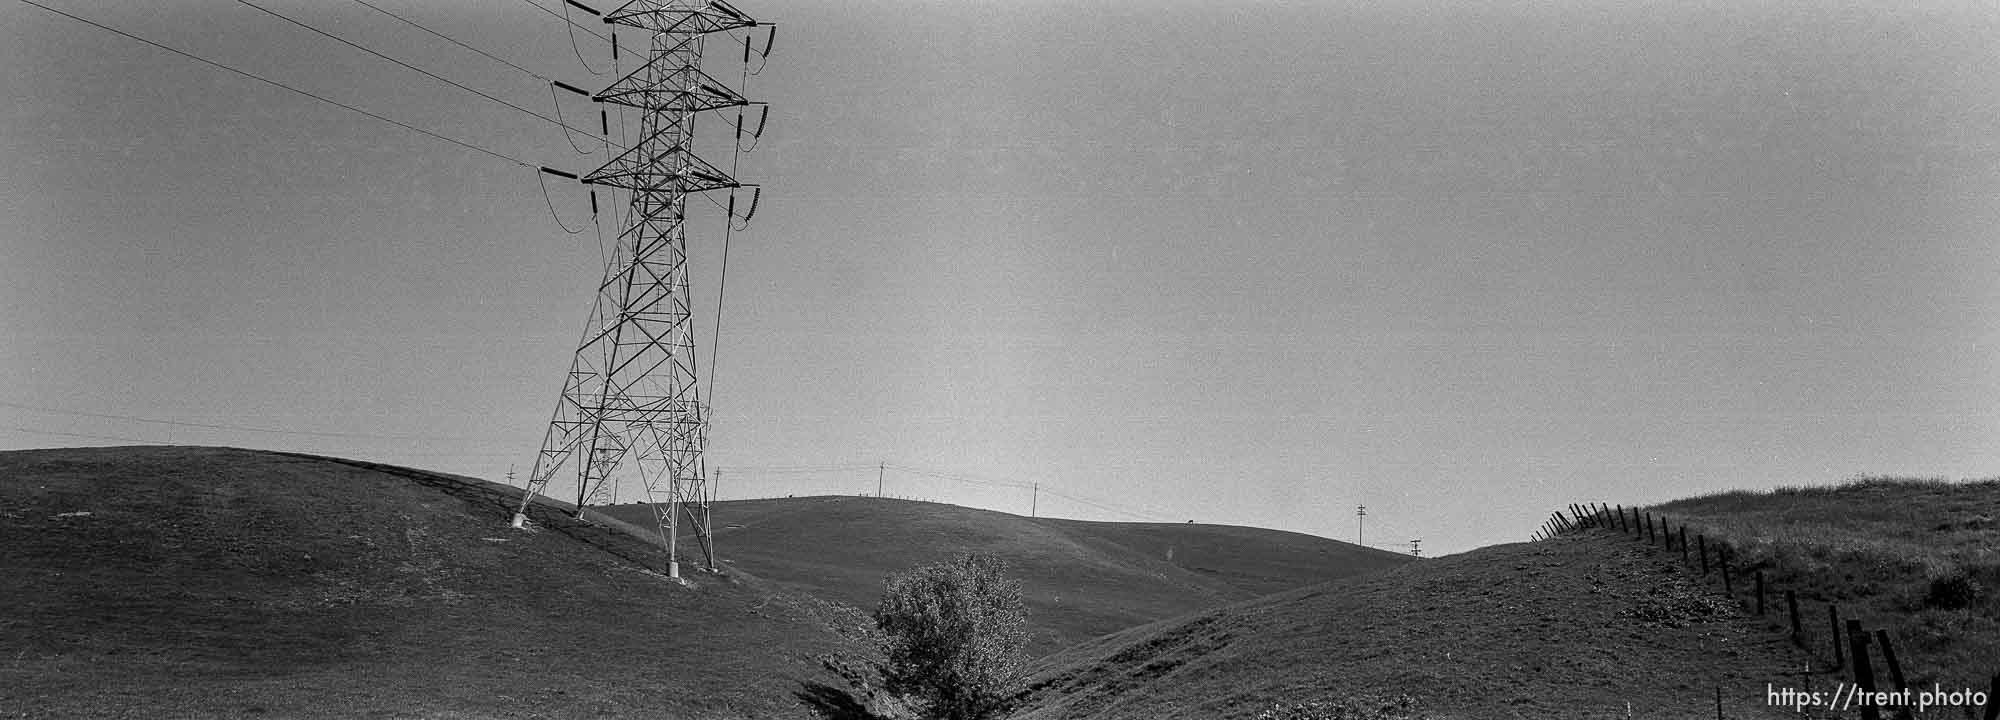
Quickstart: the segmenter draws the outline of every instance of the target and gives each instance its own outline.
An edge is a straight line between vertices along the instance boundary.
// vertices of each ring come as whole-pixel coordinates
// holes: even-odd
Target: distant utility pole
[[[1363,541],[1363,528],[1366,514],[1365,509],[1365,505],[1357,505],[1357,545],[1366,545]]]
[[[878,491],[876,497],[880,498],[883,497],[884,487],[883,480],[886,468],[886,462],[878,464]]]
[[[1421,541],[1420,539],[1413,539],[1409,541],[1411,546],[1411,554],[1414,556],[1421,557],[1421,551],[1419,545]]]
[[[1031,504],[1031,518],[1037,517],[1038,503],[1039,483],[1035,482],[1032,487]]]

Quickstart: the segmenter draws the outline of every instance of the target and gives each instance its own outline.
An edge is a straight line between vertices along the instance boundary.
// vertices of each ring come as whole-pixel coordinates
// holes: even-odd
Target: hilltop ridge
[[[743,572],[725,578],[698,573],[686,588],[665,580],[655,549],[615,530],[572,523],[551,508],[537,506],[529,532],[506,527],[518,490],[466,478],[368,463],[226,448],[132,447],[0,452],[0,573],[12,586],[0,596],[0,644],[13,656],[0,666],[0,713],[33,717],[198,717],[273,714],[288,717],[426,716],[535,717],[670,715],[694,719],[799,716],[794,692],[821,672],[814,656],[851,647],[838,632],[846,618],[819,601],[787,594]]]
[[[1022,581],[1029,610],[1032,652],[1043,654],[1103,634],[1280,590],[1368,573],[1413,561],[1409,556],[1298,533],[1245,527],[1183,523],[1120,523],[1041,518],[936,503],[857,496],[810,497],[716,502],[711,507],[719,556],[730,568],[742,568],[786,588],[867,609],[875,606],[887,575],[970,551],[994,555],[1010,563],[1010,573]],[[633,504],[595,508],[608,515],[636,524],[652,523],[650,506]]]

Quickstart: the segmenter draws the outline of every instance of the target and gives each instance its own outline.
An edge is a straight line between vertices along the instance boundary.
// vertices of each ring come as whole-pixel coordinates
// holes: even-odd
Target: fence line
[[[1838,603],[1828,602],[1827,673],[1848,670],[1852,684],[1866,693],[1878,692],[1878,678],[1885,681],[1907,701],[1911,690],[1887,630],[1877,628],[1871,635],[1859,618],[1847,618],[1843,624]],[[1606,506],[1602,503],[1568,504],[1567,515],[1558,510],[1538,528],[1533,540],[1540,541],[1592,531],[1615,532],[1666,552],[1674,550],[1676,533],[1665,516],[1659,516],[1656,529],[1654,514],[1633,507],[1629,512],[1621,505]],[[1730,543],[1718,537],[1712,542],[1701,531],[1695,534],[1693,550],[1697,559],[1691,560],[1687,525],[1678,525],[1678,547],[1682,561],[1693,571],[1698,566],[1701,577],[1710,575],[1710,544],[1713,548],[1724,595],[1754,617],[1767,617],[1767,593],[1771,592],[1762,567],[1753,568],[1753,596],[1740,599],[1735,592]],[[1810,655],[1815,653],[1812,636],[1805,631],[1796,590],[1783,589],[1788,622],[1779,627],[1787,630],[1792,643]],[[1893,710],[1895,720],[1913,720],[1913,709],[1906,703],[1884,706],[1863,703],[1860,708],[1863,720],[1883,720],[1882,709]],[[2000,720],[2000,671],[1993,675],[1980,720]],[[1879,678],[1871,649],[1879,649],[1884,677]],[[1810,687],[1810,662],[1801,674]],[[1718,695],[1718,718],[1721,709]]]

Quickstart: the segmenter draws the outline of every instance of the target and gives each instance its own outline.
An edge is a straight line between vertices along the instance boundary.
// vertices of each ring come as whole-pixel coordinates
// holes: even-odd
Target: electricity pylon
[[[730,190],[725,223],[747,222],[755,207],[738,218],[733,191],[746,185],[695,154],[694,135],[699,114],[732,109],[739,111],[733,156],[743,148],[742,109],[752,102],[702,70],[704,45],[733,38],[717,34],[761,25],[722,0],[633,0],[603,15],[604,22],[642,29],[652,38],[646,62],[591,96],[594,101],[636,108],[641,114],[639,139],[604,165],[579,177],[584,184],[621,189],[629,194],[629,218],[615,242],[582,337],[514,521],[519,527],[529,502],[559,474],[575,474],[575,514],[604,499],[621,480],[635,479],[645,488],[670,554],[670,576],[679,579],[679,523],[683,518],[693,526],[707,569],[715,570],[714,550],[707,522],[709,495],[704,457],[709,413],[700,391],[690,292],[686,224],[689,199],[703,192]],[[751,41],[742,37],[744,63],[749,63]]]

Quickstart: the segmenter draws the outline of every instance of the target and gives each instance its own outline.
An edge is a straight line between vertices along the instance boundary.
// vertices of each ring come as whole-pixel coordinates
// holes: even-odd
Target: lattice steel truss
[[[703,48],[722,33],[759,27],[759,23],[721,0],[703,2],[634,0],[603,16],[604,22],[641,29],[651,36],[647,61],[592,96],[593,100],[637,109],[641,113],[639,141],[580,179],[585,184],[621,189],[629,194],[629,218],[614,244],[590,316],[529,479],[516,524],[521,524],[527,505],[559,475],[575,475],[575,512],[606,501],[620,482],[634,478],[645,488],[670,551],[672,575],[679,577],[678,538],[682,519],[692,524],[708,569],[715,570],[714,549],[707,522],[709,493],[704,457],[709,412],[700,392],[690,292],[686,228],[689,198],[701,193],[745,187],[727,172],[695,155],[696,118],[702,113],[738,109],[736,153],[743,148],[742,108],[754,104],[702,70]],[[747,33],[742,39],[743,61],[749,63],[752,45]],[[737,217],[732,193],[725,223],[749,219]]]

